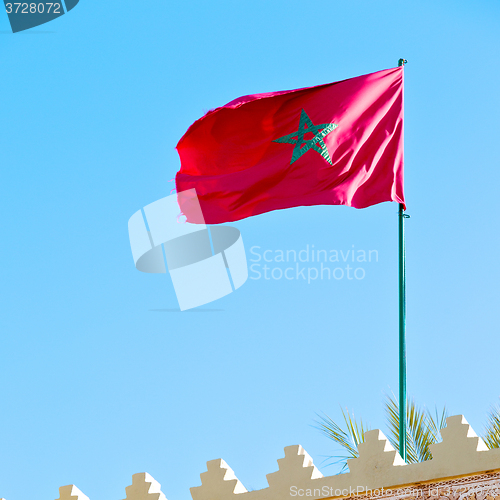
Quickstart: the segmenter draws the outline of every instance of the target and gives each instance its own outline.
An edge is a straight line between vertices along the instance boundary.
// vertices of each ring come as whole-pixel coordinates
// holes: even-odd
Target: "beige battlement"
[[[303,496],[313,500],[323,498],[347,496],[361,496],[374,490],[404,488],[408,486],[443,481],[450,479],[500,471],[500,449],[488,450],[485,444],[476,434],[462,415],[447,418],[447,426],[441,431],[442,441],[431,448],[433,459],[429,461],[415,464],[406,464],[379,429],[365,432],[365,442],[358,446],[359,457],[348,461],[349,473],[323,477],[314,465],[311,458],[301,446],[290,446],[285,449],[285,457],[278,460],[279,471],[267,475],[269,487],[261,490],[247,492],[243,485],[239,482],[231,469],[222,461],[209,462],[208,470],[201,475],[202,486],[191,488],[192,500],[277,500]],[[226,470],[231,480],[225,481]],[[221,471],[216,469],[215,464],[220,464]]]
[[[447,417],[447,425],[441,432],[442,442],[432,445],[432,460],[415,464],[405,464],[380,430],[373,430],[365,433],[365,442],[358,446],[359,457],[348,461],[349,473],[324,477],[314,465],[312,459],[300,445],[285,447],[285,457],[278,460],[278,471],[267,474],[268,488],[248,492],[224,460],[218,459],[207,462],[207,471],[201,474],[201,485],[190,489],[193,500],[291,500],[305,497],[309,500],[325,499],[335,497],[350,497],[359,500],[415,500],[500,500],[500,449],[488,450],[485,444],[475,433],[462,415]],[[125,488],[127,500],[166,500],[159,483],[147,473],[133,474],[131,485]],[[90,500],[74,484],[59,488],[59,500]]]
[[[126,498],[123,500],[167,500],[161,489],[161,485],[152,476],[147,473],[137,473],[132,476],[132,484],[126,487]],[[60,497],[56,500],[89,500],[89,498],[84,494],[74,485],[67,485],[59,488]]]

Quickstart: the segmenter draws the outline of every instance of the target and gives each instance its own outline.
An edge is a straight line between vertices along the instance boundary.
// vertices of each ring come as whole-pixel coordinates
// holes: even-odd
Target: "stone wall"
[[[488,450],[485,444],[474,432],[462,415],[447,418],[447,427],[441,430],[442,442],[432,445],[432,460],[415,464],[405,464],[380,430],[373,430],[365,433],[365,442],[358,447],[359,457],[348,461],[349,473],[324,477],[314,465],[311,458],[300,445],[285,447],[285,457],[278,460],[279,470],[267,475],[269,487],[249,492],[237,478],[231,468],[221,459],[208,461],[207,470],[201,474],[201,486],[191,488],[192,500],[295,500],[314,500],[341,497],[360,500],[500,500],[500,449]],[[126,488],[126,500],[166,500],[159,483],[146,472],[133,475],[132,484]],[[59,500],[90,500],[75,485],[61,486]]]

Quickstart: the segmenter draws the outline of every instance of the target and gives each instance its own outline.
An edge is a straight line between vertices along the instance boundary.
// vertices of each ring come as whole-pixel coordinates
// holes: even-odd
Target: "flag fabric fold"
[[[404,204],[403,179],[403,66],[337,82],[303,89],[245,96],[211,111],[191,125],[177,145],[182,165],[175,178],[179,205],[189,222],[198,223],[199,208],[192,204],[188,190],[195,188],[206,224],[214,224],[233,221],[274,210],[313,205],[344,205],[361,208],[388,201]]]

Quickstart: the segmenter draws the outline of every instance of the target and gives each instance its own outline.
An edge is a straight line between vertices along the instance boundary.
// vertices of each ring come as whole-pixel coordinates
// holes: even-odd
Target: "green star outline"
[[[331,158],[324,140],[326,136],[339,126],[338,124],[332,123],[323,124],[315,126],[310,119],[304,109],[302,109],[300,119],[298,131],[273,140],[273,142],[282,143],[295,144],[290,164],[291,165],[310,149],[312,149],[319,153],[331,166],[332,164]],[[313,138],[309,140],[304,140],[304,135],[309,132],[315,133]]]

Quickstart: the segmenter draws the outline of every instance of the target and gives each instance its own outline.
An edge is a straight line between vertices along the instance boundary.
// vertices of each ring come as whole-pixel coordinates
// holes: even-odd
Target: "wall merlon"
[[[84,494],[74,485],[66,485],[68,486],[63,486],[59,488],[59,493],[60,495],[58,500],[89,500],[89,498]]]
[[[137,473],[132,476],[132,485],[126,487],[126,500],[167,500],[161,490],[161,486],[149,473]]]
[[[231,498],[235,494],[247,493],[246,489],[236,476],[233,471],[224,460],[218,459],[207,462],[207,471],[202,473],[200,476],[202,484],[201,486],[190,488],[191,495],[194,500],[199,499],[223,500]]]
[[[285,454],[284,458],[278,459],[278,464],[279,470],[266,476],[270,489],[276,490],[289,489],[291,481],[306,481],[323,477],[320,471],[316,468],[310,455],[298,444],[293,446],[289,446],[284,449]]]

